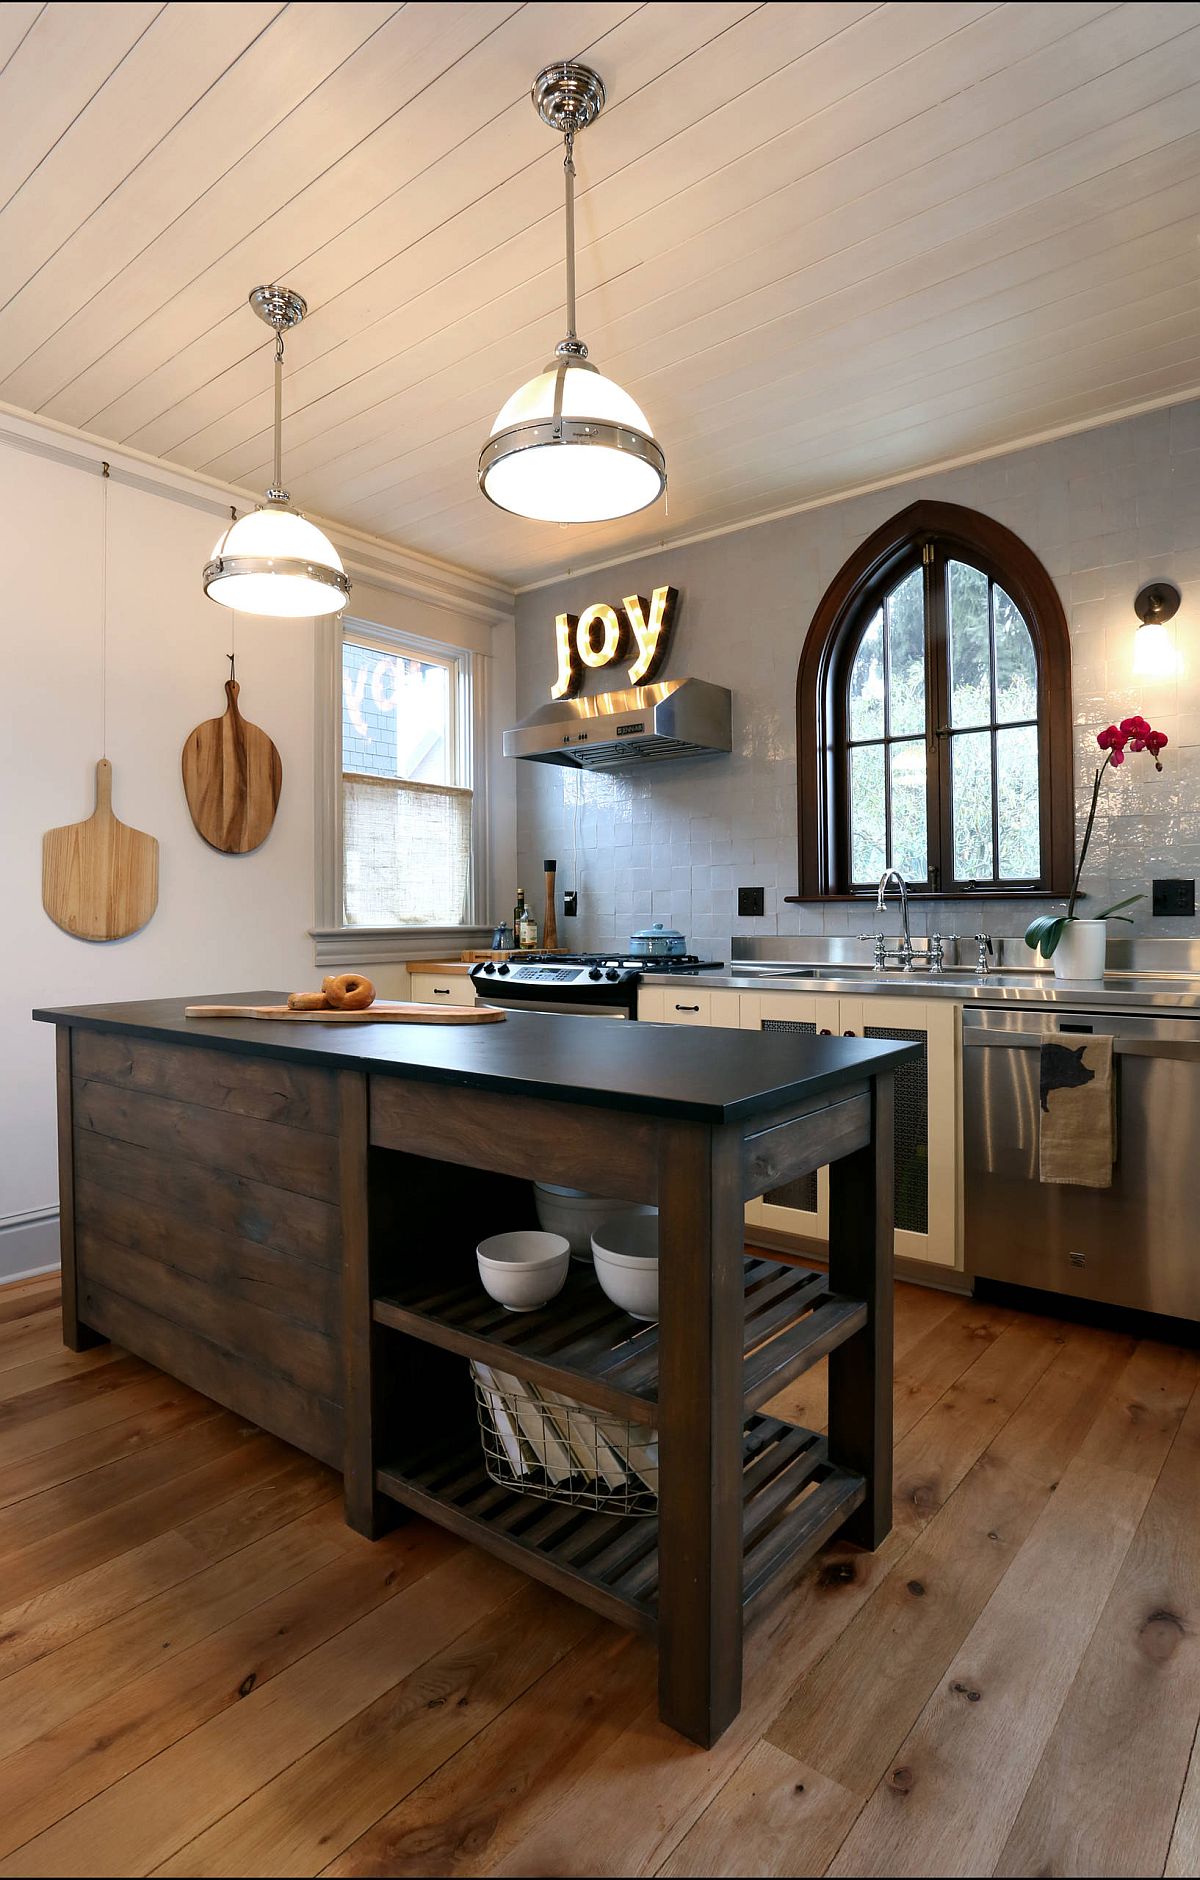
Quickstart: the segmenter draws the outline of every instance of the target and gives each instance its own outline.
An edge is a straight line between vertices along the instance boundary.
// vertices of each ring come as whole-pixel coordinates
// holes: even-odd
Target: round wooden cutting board
[[[182,779],[191,816],[198,833],[214,848],[225,853],[248,853],[263,843],[273,824],[282,784],[282,763],[274,743],[261,728],[242,717],[238,707],[239,684],[231,679],[224,684],[228,702],[224,715],[201,723],[189,734],[182,751]]]

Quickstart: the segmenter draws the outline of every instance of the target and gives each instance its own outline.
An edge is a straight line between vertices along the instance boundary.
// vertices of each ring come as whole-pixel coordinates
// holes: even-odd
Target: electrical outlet
[[[764,916],[765,910],[765,890],[761,887],[740,887],[738,891],[738,900],[737,911],[739,916],[748,917]]]
[[[1195,880],[1186,878],[1166,878],[1152,880],[1152,913],[1157,916],[1195,916]]]
[[[563,907],[563,914],[564,918],[576,917],[578,912],[578,896],[577,891],[572,890],[564,892]]]

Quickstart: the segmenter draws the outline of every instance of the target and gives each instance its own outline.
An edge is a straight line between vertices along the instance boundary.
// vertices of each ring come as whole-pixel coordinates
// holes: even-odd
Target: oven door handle
[[[1086,1041],[1105,1036],[1113,1036],[1113,1054],[1120,1056],[1155,1057],[1200,1063],[1200,1041],[1124,1038],[1105,1033],[1072,1032],[1067,1035]],[[1039,1049],[1044,1041],[1044,1034],[1018,1034],[987,1031],[964,1027],[963,1034],[964,1045],[972,1048]]]

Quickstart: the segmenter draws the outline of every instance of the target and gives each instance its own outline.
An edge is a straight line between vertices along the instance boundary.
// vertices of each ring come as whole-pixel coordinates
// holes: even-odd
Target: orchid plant
[[[1132,715],[1099,731],[1096,742],[1105,756],[1095,772],[1090,809],[1066,914],[1039,916],[1030,923],[1025,934],[1025,943],[1048,960],[1052,957],[1068,924],[1076,918],[1075,909],[1080,889],[1080,882],[1093,829],[1102,781],[1108,770],[1124,764],[1127,752],[1151,754],[1157,771],[1162,772],[1161,752],[1168,744],[1167,734],[1154,730],[1141,715]],[[1121,910],[1144,898],[1143,894],[1133,894],[1089,918],[1131,920]]]

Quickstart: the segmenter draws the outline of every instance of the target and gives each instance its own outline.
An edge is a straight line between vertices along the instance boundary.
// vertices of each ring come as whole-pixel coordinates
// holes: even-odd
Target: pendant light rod
[[[577,339],[576,324],[576,279],[575,244],[574,187],[576,174],[573,159],[573,130],[567,130],[564,139],[565,148],[564,165],[565,185],[567,338],[573,341]]]
[[[288,494],[282,487],[282,384],[284,349],[283,332],[280,327],[276,333],[276,343],[274,355],[274,450],[272,486],[268,493],[268,500],[288,501]]]

